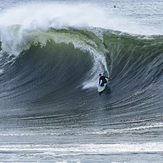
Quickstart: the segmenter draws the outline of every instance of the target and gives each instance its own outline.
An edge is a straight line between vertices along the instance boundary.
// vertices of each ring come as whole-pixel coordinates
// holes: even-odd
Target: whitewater
[[[163,3],[159,0],[117,1],[97,0],[92,1],[82,0],[71,0],[53,1],[35,0],[29,1],[12,0],[8,1],[0,1],[0,162],[30,162],[83,163],[147,163],[151,162],[158,163],[163,163],[163,68]],[[105,91],[100,96],[97,91],[99,72],[111,78]]]

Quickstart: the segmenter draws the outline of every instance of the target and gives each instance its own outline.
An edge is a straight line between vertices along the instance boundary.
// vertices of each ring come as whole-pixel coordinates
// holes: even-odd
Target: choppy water
[[[0,162],[27,162],[86,163],[90,162],[127,163],[146,163],[150,162],[161,163],[163,159],[163,68],[163,37],[162,24],[163,14],[161,1],[142,1],[137,1],[64,1],[6,1],[0,2],[0,38],[1,42],[0,61]],[[99,95],[97,91],[99,73],[103,73],[112,78],[103,94]]]

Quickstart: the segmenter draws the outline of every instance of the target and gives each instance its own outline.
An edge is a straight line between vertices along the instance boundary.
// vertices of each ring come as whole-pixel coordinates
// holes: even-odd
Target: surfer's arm
[[[112,78],[106,77],[104,77],[110,80],[112,80]]]

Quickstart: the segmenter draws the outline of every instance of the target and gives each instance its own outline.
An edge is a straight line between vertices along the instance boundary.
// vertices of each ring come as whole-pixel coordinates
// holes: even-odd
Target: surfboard
[[[104,86],[100,86],[99,84],[98,89],[99,94],[100,93],[104,91],[107,85],[107,83],[105,83]],[[106,77],[106,79],[108,83],[108,79]],[[100,85],[102,82],[101,80],[101,82]]]

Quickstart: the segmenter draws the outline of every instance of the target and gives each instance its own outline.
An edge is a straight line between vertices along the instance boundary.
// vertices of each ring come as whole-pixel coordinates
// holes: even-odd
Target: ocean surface
[[[7,163],[19,162],[40,163],[158,163],[163,163],[163,0],[62,0],[5,0],[0,0],[0,163]],[[103,93],[99,95],[97,91],[99,75],[100,72],[112,79]]]

